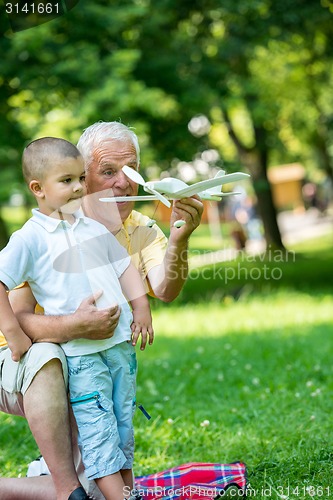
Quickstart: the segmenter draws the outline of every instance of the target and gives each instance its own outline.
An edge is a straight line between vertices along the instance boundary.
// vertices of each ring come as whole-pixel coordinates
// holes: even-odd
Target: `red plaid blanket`
[[[223,496],[224,492],[231,486],[236,486],[245,493],[246,487],[246,469],[245,464],[239,462],[228,464],[204,463],[190,463],[182,465],[154,474],[137,477],[135,481],[138,492],[144,500],[190,500],[212,500],[219,497],[219,495]]]

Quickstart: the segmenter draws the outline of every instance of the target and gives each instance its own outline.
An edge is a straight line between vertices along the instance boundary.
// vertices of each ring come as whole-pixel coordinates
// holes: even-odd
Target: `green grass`
[[[280,498],[277,493],[289,494],[289,499],[305,499],[312,495],[305,488],[314,487],[318,498],[332,497],[333,437],[331,430],[331,417],[333,410],[333,366],[332,361],[333,303],[331,289],[333,254],[331,237],[324,237],[319,240],[306,242],[294,248],[297,257],[287,254],[276,263],[273,255],[249,260],[244,256],[235,261],[209,266],[193,272],[180,298],[170,306],[152,301],[156,340],[154,345],[138,353],[139,365],[137,400],[153,415],[149,423],[139,410],[135,417],[136,441],[136,474],[152,473],[187,461],[228,462],[240,460],[247,464],[249,483],[257,491],[256,498]],[[0,476],[25,475],[26,466],[38,453],[26,423],[23,419],[0,414]],[[279,268],[282,274],[280,279],[264,280],[264,265]],[[226,279],[226,269],[237,269],[243,269],[240,278]],[[259,279],[253,279],[253,269],[262,274]]]
[[[330,484],[332,471],[333,441],[329,416],[333,409],[333,372],[331,357],[333,309],[331,295],[278,291],[265,296],[248,297],[243,301],[224,304],[213,303],[161,309],[154,314],[157,338],[154,346],[140,355],[138,399],[153,414],[153,423],[145,422],[140,413],[136,417],[137,439],[137,471],[141,473],[158,470],[187,461],[213,461],[220,462],[245,461],[248,467],[250,484],[257,489],[265,485],[284,486],[288,484],[321,486]],[[210,422],[205,428],[201,425],[206,419]]]
[[[219,262],[191,270],[189,277],[178,300],[179,303],[195,303],[211,301],[238,300],[250,294],[260,293],[265,295],[279,289],[310,291],[318,289],[324,289],[331,290],[331,282],[328,278],[333,267],[333,237],[329,235],[316,240],[310,240],[291,248],[286,251],[268,249],[267,253],[257,256],[251,256],[242,251],[235,259],[224,262]],[[157,301],[155,307],[164,307]]]
[[[329,486],[332,474],[333,442],[330,417],[333,410],[332,324],[333,318],[332,298],[330,294],[317,292],[313,294],[280,290],[265,296],[257,295],[238,301],[180,306],[167,306],[154,312],[156,342],[143,353],[139,352],[138,400],[153,416],[149,423],[139,411],[135,417],[137,451],[135,469],[137,474],[148,473],[189,461],[229,462],[242,459],[247,464],[250,482],[253,488],[297,486]],[[0,475],[8,476],[26,473],[24,465],[38,453],[23,419],[0,415]],[[200,425],[206,420],[210,420],[208,426]]]
[[[216,251],[224,247],[234,247],[234,242],[230,234],[232,226],[232,223],[228,222],[224,222],[220,224],[221,240],[217,239],[212,234],[208,224],[201,224],[192,234],[190,240],[189,251],[190,255],[195,255],[209,251]],[[170,232],[170,228],[168,224],[160,224],[158,221],[158,224],[161,228],[166,236],[168,237]]]

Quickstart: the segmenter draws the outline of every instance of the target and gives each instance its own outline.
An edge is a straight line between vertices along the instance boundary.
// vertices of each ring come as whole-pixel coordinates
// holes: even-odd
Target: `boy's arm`
[[[152,318],[148,299],[139,273],[133,264],[130,264],[120,277],[119,280],[124,294],[131,305],[133,316],[133,322],[131,326],[132,334],[132,344],[136,345],[138,338],[141,332],[141,344],[140,349],[144,350],[147,343],[147,335],[149,338],[149,345],[153,344],[154,337],[154,333],[152,325]]]
[[[12,359],[15,361],[19,361],[22,356],[29,349],[32,344],[31,340],[24,332],[14,314],[9,301],[7,292],[3,283],[0,281],[0,328],[6,339],[8,344],[8,346],[12,353]]]
[[[9,300],[13,310],[21,326],[33,342],[47,342],[60,343],[79,338],[84,338],[96,340],[106,339],[112,337],[119,320],[120,311],[119,307],[115,306],[101,310],[96,309],[95,301],[101,294],[96,294],[83,300],[74,314],[61,316],[45,316],[41,314],[35,314],[36,301],[28,285],[10,291],[9,296]]]

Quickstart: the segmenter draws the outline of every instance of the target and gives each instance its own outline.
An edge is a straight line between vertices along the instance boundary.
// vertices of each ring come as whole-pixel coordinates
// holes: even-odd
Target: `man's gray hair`
[[[137,158],[137,162],[139,165],[140,157],[140,151],[138,139],[133,130],[120,122],[115,121],[111,122],[107,122],[99,121],[86,128],[79,139],[77,146],[84,160],[87,169],[89,167],[93,159],[94,152],[96,147],[100,147],[103,142],[111,140],[120,141],[130,141],[135,147]]]

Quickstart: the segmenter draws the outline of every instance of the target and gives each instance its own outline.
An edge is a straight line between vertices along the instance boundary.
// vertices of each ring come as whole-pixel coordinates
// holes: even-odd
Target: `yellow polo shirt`
[[[124,246],[131,257],[133,263],[138,270],[146,286],[147,294],[154,296],[153,292],[147,279],[148,272],[154,267],[161,264],[164,258],[165,252],[167,245],[167,239],[161,230],[156,224],[151,228],[146,226],[149,218],[133,210],[130,215],[126,220],[119,231],[115,236],[120,243]],[[6,345],[6,340],[0,331],[0,347]],[[36,309],[39,308],[39,313],[41,308],[37,304]],[[20,286],[28,286],[26,283]]]
[[[147,279],[147,275],[152,268],[162,263],[163,261],[167,245],[167,239],[159,227],[155,224],[150,229],[147,225],[149,218],[133,210],[119,231],[115,236],[121,245],[124,246],[131,258],[134,265],[139,271],[146,286],[146,290],[148,294],[154,296],[153,292]]]

